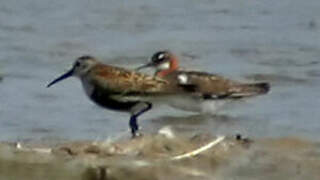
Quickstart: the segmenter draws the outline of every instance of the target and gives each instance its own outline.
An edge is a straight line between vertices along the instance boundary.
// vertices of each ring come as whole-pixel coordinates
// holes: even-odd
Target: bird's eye
[[[158,63],[162,62],[165,58],[165,54],[161,52],[162,53],[159,53],[153,56],[152,60],[154,63]]]
[[[80,65],[79,61],[78,63],[77,61],[75,64],[75,67],[79,67]]]

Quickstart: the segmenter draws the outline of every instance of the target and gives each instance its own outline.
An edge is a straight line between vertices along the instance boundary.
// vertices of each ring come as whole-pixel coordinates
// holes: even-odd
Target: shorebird
[[[107,65],[100,62],[92,56],[83,56],[76,59],[71,69],[48,84],[47,88],[58,82],[72,76],[78,77],[81,81],[86,94],[93,102],[102,107],[113,110],[127,112],[131,114],[129,124],[133,138],[137,135],[138,128],[137,119],[138,117],[152,108],[152,102],[162,98],[161,97],[173,95],[184,91],[159,78],[124,69],[123,68]]]
[[[264,82],[252,83],[243,83],[228,79],[216,74],[206,73],[208,72],[192,71],[180,70],[178,57],[169,51],[159,51],[154,54],[149,62],[135,69],[138,71],[144,68],[149,68],[151,67],[156,69],[154,76],[159,77],[179,86],[186,91],[190,91],[199,96],[184,96],[179,99],[178,98],[172,99],[167,104],[179,109],[189,111],[199,112],[207,114],[213,114],[228,101],[261,95],[268,93],[270,87],[269,83]]]

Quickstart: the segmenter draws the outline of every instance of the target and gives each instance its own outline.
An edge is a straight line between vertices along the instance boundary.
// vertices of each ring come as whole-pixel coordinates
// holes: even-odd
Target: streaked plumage
[[[132,113],[129,124],[131,128],[132,135],[135,136],[138,129],[137,121],[137,117],[152,108],[152,101],[154,97],[169,96],[184,91],[176,87],[170,83],[159,78],[150,76],[121,68],[102,64],[93,57],[89,56],[82,56],[76,60],[71,70],[52,81],[47,87],[49,87],[58,82],[66,78],[73,76],[78,77],[81,81],[84,89],[89,98],[97,104],[108,109]]]
[[[265,94],[269,91],[270,87],[268,83],[263,82],[259,83],[241,83],[236,81],[230,80],[219,75],[205,72],[193,71],[179,70],[178,58],[174,54],[168,51],[160,51],[153,55],[150,62],[142,66],[137,68],[138,70],[144,68],[148,67],[152,67],[156,69],[155,76],[164,79],[173,84],[177,84],[186,91],[192,92],[198,94],[197,98],[193,97],[190,102],[194,101],[198,105],[193,105],[189,108],[184,101],[174,103],[170,102],[174,107],[185,110],[192,111],[199,111],[201,112],[206,111],[204,106],[208,105],[210,103],[214,103],[220,106],[220,105],[224,104],[220,100],[231,100]]]

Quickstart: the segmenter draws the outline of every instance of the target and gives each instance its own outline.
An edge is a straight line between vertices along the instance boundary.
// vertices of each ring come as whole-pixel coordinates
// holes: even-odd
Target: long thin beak
[[[67,72],[54,80],[47,85],[47,89],[48,88],[54,84],[60,81],[69,77],[73,75],[74,69],[73,68]]]
[[[138,71],[145,68],[152,67],[154,65],[151,61],[150,63],[144,64],[136,68],[135,70]]]

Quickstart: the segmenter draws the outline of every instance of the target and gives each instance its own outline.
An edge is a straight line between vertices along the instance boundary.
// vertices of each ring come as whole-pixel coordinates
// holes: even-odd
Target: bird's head
[[[172,70],[176,70],[178,67],[178,61],[175,55],[173,54],[169,51],[160,51],[153,54],[153,55],[148,63],[144,64],[136,69],[137,70],[143,69],[146,68],[151,67],[155,68],[158,72],[163,71]]]
[[[94,57],[90,56],[82,56],[78,58],[77,58],[73,65],[71,69],[51,82],[46,86],[49,87],[56,83],[69,77],[74,76],[80,77],[86,74],[91,68],[97,64],[98,64],[98,62]]]

